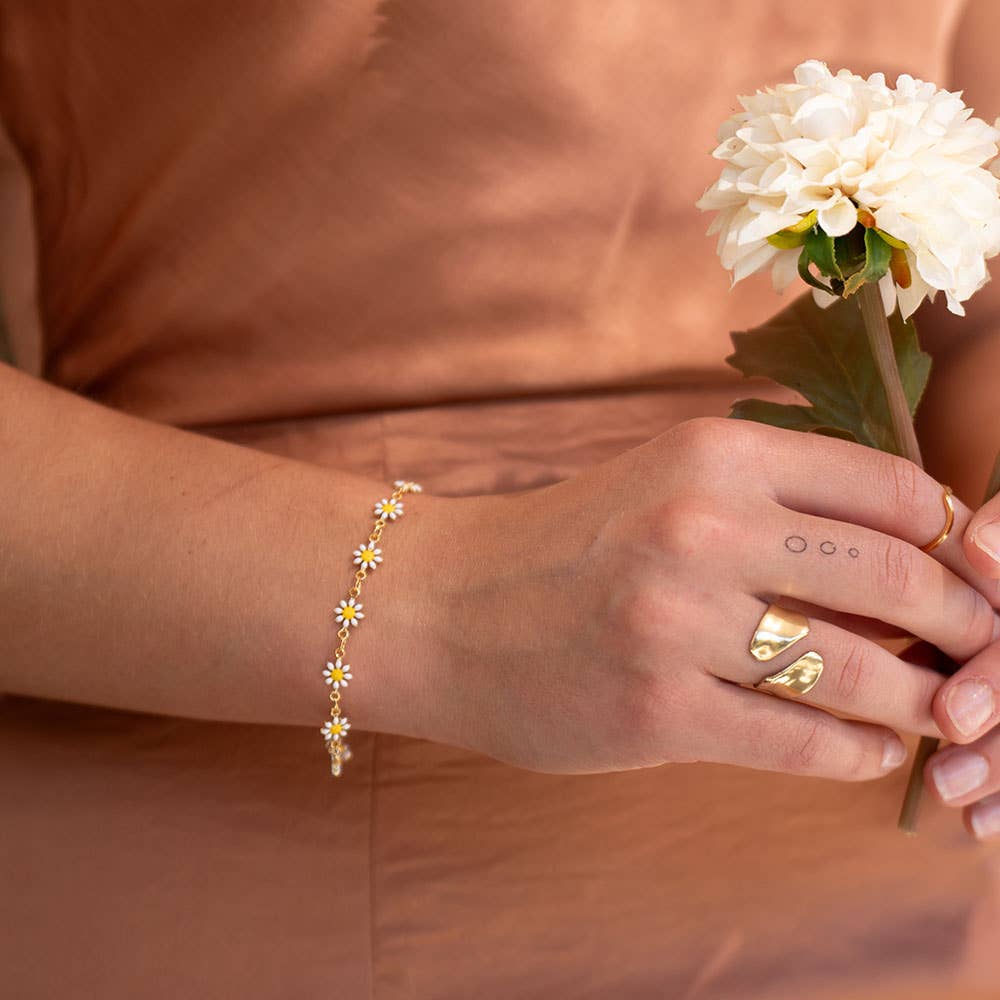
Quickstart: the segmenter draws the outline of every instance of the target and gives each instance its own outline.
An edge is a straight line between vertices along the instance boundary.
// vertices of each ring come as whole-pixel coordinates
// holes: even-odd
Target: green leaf
[[[751,420],[789,429],[823,434],[850,440],[855,440],[849,432],[824,424],[818,418],[814,408],[798,405],[778,403],[751,398],[737,401],[732,405],[731,418]]]
[[[802,232],[793,232],[789,230],[782,230],[767,237],[767,242],[778,249],[794,249],[803,245],[806,240],[806,234]]]
[[[863,268],[853,274],[846,280],[844,293],[845,297],[854,293],[864,284],[869,283],[876,284],[888,271],[892,254],[892,247],[879,234],[875,229],[865,229],[865,263]]]
[[[843,275],[836,259],[834,239],[826,234],[818,226],[806,233],[805,248],[809,255],[810,259],[814,262],[821,273],[826,276],[843,280]]]
[[[809,269],[811,260],[808,247],[804,247],[800,255],[798,261],[798,271],[800,276],[805,282],[811,286],[827,292],[832,295],[836,294],[832,287],[818,280]]]
[[[864,267],[867,253],[863,226],[857,225],[848,233],[835,239],[835,250],[837,261],[842,273],[849,275]]]
[[[817,210],[812,210],[796,223],[767,237],[767,241],[772,245],[780,249],[792,249],[801,246],[805,243],[808,231],[815,225],[818,215]]]
[[[785,428],[843,436],[879,450],[902,453],[895,439],[884,390],[872,357],[857,300],[842,300],[822,310],[809,295],[800,297],[779,314],[753,330],[730,334],[736,351],[725,360],[746,376],[765,376],[800,393],[812,406],[771,403],[760,400],[743,400],[733,405],[732,418],[751,419]],[[931,358],[920,350],[915,325],[910,321],[904,323],[897,312],[889,320],[897,361],[911,413],[915,413],[929,378]]]

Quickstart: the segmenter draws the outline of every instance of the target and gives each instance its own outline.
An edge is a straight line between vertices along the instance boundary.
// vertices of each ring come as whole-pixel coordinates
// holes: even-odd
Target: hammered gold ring
[[[766,662],[776,657],[807,636],[810,630],[808,619],[799,613],[771,603],[764,613],[755,631],[749,647],[751,655],[760,662]],[[792,663],[776,673],[770,674],[754,684],[752,688],[790,697],[798,697],[805,694],[813,688],[819,680],[824,666],[822,657],[817,651],[808,651]]]
[[[929,543],[921,547],[921,551],[929,553],[938,547],[948,538],[953,526],[955,517],[955,509],[953,499],[953,491],[949,486],[942,484],[942,497],[946,515],[945,523],[941,532]]]

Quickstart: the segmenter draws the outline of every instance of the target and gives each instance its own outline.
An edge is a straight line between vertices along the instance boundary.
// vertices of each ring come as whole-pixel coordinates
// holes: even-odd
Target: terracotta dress
[[[4,295],[18,364],[58,384],[130,413],[387,481],[406,474],[439,495],[508,491],[551,482],[639,443],[693,414],[723,413],[744,390],[723,366],[728,331],[757,321],[779,306],[765,280],[730,291],[693,203],[716,172],[707,154],[736,94],[785,77],[802,58],[947,80],[949,38],[960,3],[920,0],[899,6],[844,0],[823,24],[801,0],[520,2],[317,0],[0,0],[0,111],[17,168],[2,171]],[[955,813],[929,808],[920,839],[904,840],[893,826],[905,773],[861,786],[698,764],[584,778],[535,775],[442,744],[360,733],[355,758],[338,783],[319,765],[312,729],[214,724],[8,696],[0,701],[2,993],[14,1000],[68,998],[554,998],[879,1000],[1000,996],[1000,863],[965,834]]]

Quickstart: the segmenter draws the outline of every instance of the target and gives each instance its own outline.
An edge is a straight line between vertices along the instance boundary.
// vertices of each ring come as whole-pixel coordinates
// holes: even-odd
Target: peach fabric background
[[[947,80],[949,38],[960,3],[918,0],[899,7],[846,0],[823,22],[802,2],[507,2],[256,0],[0,0],[0,108],[10,142],[0,196],[13,213],[0,253],[16,356],[25,368],[113,407],[260,448],[390,480],[406,474],[441,495],[520,489],[566,477],[698,413],[722,413],[745,389],[723,365],[729,330],[753,324],[778,306],[764,280],[729,291],[693,202],[713,177],[713,132],[738,93],[784,77],[803,58]],[[528,774],[459,749],[363,733],[343,780],[329,779],[312,730],[212,724],[10,697],[0,700],[4,817],[0,962],[11,997],[114,997],[584,998],[954,1000],[997,995],[1000,869],[996,855],[971,843],[954,814],[930,807],[920,839],[904,840],[893,828],[905,773],[859,787],[699,764],[588,778]]]

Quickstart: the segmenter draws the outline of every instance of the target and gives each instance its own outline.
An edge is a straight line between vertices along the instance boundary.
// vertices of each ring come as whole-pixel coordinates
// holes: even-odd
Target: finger
[[[720,657],[716,662],[722,666],[712,672],[722,679],[751,685],[793,663],[806,651],[815,651],[823,658],[823,670],[814,686],[796,701],[882,724],[904,732],[940,737],[942,733],[932,713],[932,703],[944,678],[932,669],[906,662],[874,643],[850,633],[821,619],[809,617],[809,633],[773,660],[763,663],[756,660],[745,646],[741,656]],[[747,637],[751,636],[767,607],[766,603],[754,600],[747,610]]]
[[[948,740],[960,744],[967,744],[994,726],[1000,719],[1000,642],[995,642],[968,661],[943,683],[935,696],[932,707],[935,719]]]
[[[915,642],[915,638],[903,628],[868,617],[839,612],[782,594],[778,603],[791,610],[797,611],[809,618],[821,619],[864,638],[881,643],[894,643],[897,650]]]
[[[1000,794],[993,794],[969,806],[965,807],[963,816],[966,827],[973,836],[980,840],[991,840],[1000,837]]]
[[[963,532],[963,551],[970,565],[982,576],[993,579],[1000,579],[1000,496],[997,496],[977,512]]]
[[[1000,790],[1000,731],[992,730],[970,745],[950,745],[938,751],[929,758],[925,770],[925,783],[939,801],[948,806],[966,806]]]
[[[758,445],[768,458],[760,463],[766,476],[771,469],[770,495],[788,509],[858,525],[896,537],[918,548],[932,542],[946,525],[942,486],[932,476],[903,458],[850,442],[819,435],[807,435],[769,427],[760,432],[762,439]],[[1000,607],[1000,573],[985,573],[983,559],[972,562],[961,539],[974,515],[960,499],[953,497],[954,523],[947,539],[933,550],[933,557],[981,591],[996,607]]]
[[[930,556],[894,536],[863,527],[802,513],[790,514],[777,505],[773,516],[761,516],[764,551],[749,551],[744,576],[749,590],[758,594],[783,594],[840,612],[878,618],[926,640],[960,662],[971,657],[1000,634],[1000,618],[983,595]]]
[[[900,765],[906,758],[905,746],[893,731],[868,723],[841,719],[817,708],[707,677],[718,688],[706,701],[712,708],[712,717],[700,721],[706,737],[698,755],[701,760],[792,774],[856,781],[870,780],[884,775]],[[719,719],[731,721],[722,740],[718,738]]]

